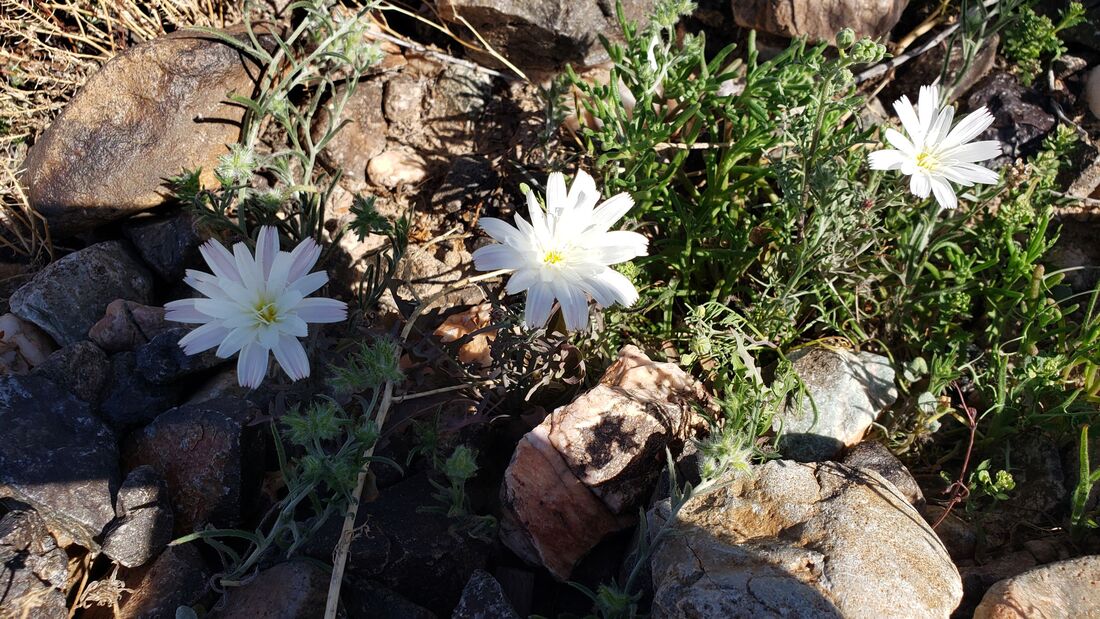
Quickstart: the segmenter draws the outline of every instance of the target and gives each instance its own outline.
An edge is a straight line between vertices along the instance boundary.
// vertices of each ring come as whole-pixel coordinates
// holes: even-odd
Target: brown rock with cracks
[[[880,617],[925,619],[950,616],[963,595],[959,574],[936,535],[894,486],[876,473],[831,462],[809,463],[775,460],[754,468],[752,473],[730,478],[727,484],[692,499],[679,511],[674,530],[663,538],[651,558],[654,589],[653,615],[656,619],[698,617]],[[671,518],[669,500],[658,503],[649,513],[649,531],[652,536]]]
[[[909,0],[732,0],[732,9],[735,20],[740,26],[792,38],[804,36],[814,41],[833,42],[837,33],[844,28],[851,28],[860,36],[866,36],[877,39],[889,33],[899,20]]]
[[[708,399],[700,385],[675,364],[654,362],[634,346],[625,346],[598,386],[551,414],[520,441],[505,474],[501,492],[503,507],[501,535],[505,544],[528,561],[545,566],[556,578],[566,580],[576,563],[606,535],[634,524],[636,507],[650,494],[665,461],[665,448],[677,454],[699,420],[692,408]]]
[[[210,575],[195,543],[169,547],[151,563],[139,568],[120,571],[116,578],[131,592],[121,594],[119,613],[115,614],[109,605],[94,606],[81,615],[90,619],[132,619],[167,618],[175,617],[177,607],[195,604],[206,592]]]
[[[1100,556],[1088,556],[1046,565],[1030,570],[1018,576],[998,582],[988,591],[974,613],[974,619],[1011,619],[1069,617],[1100,617]]]
[[[149,341],[172,326],[165,319],[165,311],[163,307],[149,306],[123,299],[117,299],[108,304],[104,316],[92,326],[88,333],[88,338],[110,353],[133,350]]]
[[[208,523],[221,527],[235,527],[254,503],[258,493],[264,450],[263,426],[250,424],[257,410],[247,401],[224,398],[175,408],[161,414],[141,431],[129,437],[123,451],[126,469],[148,464],[165,480],[175,516],[175,532],[180,535],[190,533]]]
[[[34,145],[27,159],[23,179],[31,204],[46,217],[54,235],[68,235],[162,204],[168,194],[164,179],[188,169],[202,168],[204,183],[214,183],[213,170],[226,145],[237,141],[244,107],[226,101],[229,94],[251,96],[259,69],[233,47],[195,31],[179,31],[132,47],[112,59],[93,75]]]

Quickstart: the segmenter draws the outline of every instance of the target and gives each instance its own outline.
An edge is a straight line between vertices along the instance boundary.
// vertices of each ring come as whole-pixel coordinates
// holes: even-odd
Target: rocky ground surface
[[[256,69],[223,43],[180,33],[129,48],[91,77],[47,131],[35,138],[22,178],[31,201],[69,252],[43,268],[9,280],[0,309],[0,617],[49,618],[70,616],[175,617],[178,606],[202,607],[215,617],[317,617],[324,605],[339,522],[327,522],[299,559],[262,565],[247,582],[223,595],[210,587],[218,556],[202,543],[168,544],[205,526],[251,528],[280,489],[269,417],[294,387],[279,384],[249,392],[237,386],[233,366],[210,353],[189,357],[175,344],[187,329],[164,321],[163,301],[181,297],[183,269],[201,266],[197,249],[206,236],[190,214],[166,202],[164,175],[183,168],[209,168],[236,137],[241,108],[224,103],[225,89],[251,90]],[[945,511],[885,446],[862,440],[880,413],[898,397],[891,365],[884,357],[816,347],[791,358],[817,408],[792,406],[774,421],[783,434],[779,457],[688,503],[645,569],[654,617],[948,617],[1092,616],[1100,607],[1100,555],[1087,556],[1060,536],[1018,536],[1014,524],[1063,509],[1075,475],[1068,457],[1041,436],[1019,437],[1027,446],[1013,497],[990,522],[978,523]],[[597,384],[554,410],[516,409],[492,423],[470,423],[466,403],[437,399],[400,407],[380,451],[403,462],[415,436],[408,421],[432,407],[482,454],[482,470],[470,489],[476,507],[499,518],[499,534],[485,540],[454,532],[447,516],[422,510],[434,491],[426,465],[414,464],[402,475],[377,471],[378,500],[362,501],[340,611],[347,617],[502,618],[584,611],[589,602],[563,582],[573,579],[592,587],[618,576],[633,536],[667,520],[671,503],[662,484],[668,453],[688,477],[694,462],[692,442],[711,396],[682,369],[627,345]],[[513,158],[541,156],[542,110],[536,86],[407,49],[392,48],[343,111],[349,124],[325,152],[325,165],[343,171],[332,226],[345,222],[355,192],[379,195],[383,213],[416,207],[410,250],[377,321],[393,320],[395,310],[471,273],[471,244],[458,237],[428,243],[449,229],[470,231],[479,214],[517,192]],[[594,66],[606,60],[594,35],[613,31],[604,1],[438,0],[440,16],[463,14],[499,52],[537,79],[560,72],[567,63]],[[775,40],[798,35],[828,38],[845,25],[867,35],[887,35],[903,16],[907,0],[706,3],[696,18],[720,37],[755,27]],[[1060,112],[991,61],[962,97],[970,107],[989,105],[1008,158],[1033,153]],[[489,322],[482,291],[472,288],[455,293],[420,345],[426,351],[455,341]],[[1099,263],[1095,220],[1070,212],[1058,255],[1066,266]],[[348,288],[377,239],[354,242],[343,243],[333,286]],[[492,339],[480,335],[457,350],[461,362],[475,366],[488,354]],[[646,16],[653,0],[623,0],[626,15]],[[1098,190],[1085,171],[1071,190],[1086,198]],[[916,61],[897,80],[920,84]],[[1079,92],[1082,74],[1068,73],[1062,78]],[[470,59],[500,70],[492,56]],[[1100,49],[1081,46],[1092,61]]]

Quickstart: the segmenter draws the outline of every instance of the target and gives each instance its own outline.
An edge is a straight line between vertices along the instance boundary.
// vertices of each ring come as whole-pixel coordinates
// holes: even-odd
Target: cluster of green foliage
[[[1061,14],[1058,22],[1054,23],[1050,17],[1038,13],[1029,5],[1022,5],[1016,10],[1015,18],[1004,31],[1003,51],[1006,57],[1014,63],[1021,82],[1026,85],[1031,84],[1042,71],[1067,51],[1058,34],[1085,21],[1087,12],[1080,2],[1071,2]]]

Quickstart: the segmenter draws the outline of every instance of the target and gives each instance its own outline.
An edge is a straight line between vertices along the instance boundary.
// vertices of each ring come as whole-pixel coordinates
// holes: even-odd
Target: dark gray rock
[[[67,615],[67,605],[64,591],[68,577],[68,557],[48,532],[45,522],[30,508],[17,508],[0,518],[0,616],[25,619],[65,619]]]
[[[177,381],[187,376],[211,369],[227,361],[216,356],[214,349],[194,355],[187,355],[178,344],[179,340],[191,331],[186,327],[174,327],[156,336],[146,344],[137,349],[135,361],[136,369],[146,381],[155,385],[163,385]]]
[[[501,586],[488,572],[479,569],[474,572],[464,589],[459,603],[452,614],[452,619],[520,619],[518,615],[505,595]]]
[[[39,326],[63,346],[75,343],[85,338],[89,330],[103,315],[108,304],[116,299],[125,299],[145,303],[150,303],[152,292],[152,274],[130,252],[121,241],[108,241],[93,245],[68,255],[47,266],[13,294],[10,299],[12,313]]]
[[[266,426],[251,424],[257,409],[246,401],[224,398],[175,408],[163,413],[142,430],[128,437],[123,448],[123,460],[128,469],[148,464],[165,479],[175,518],[175,533],[188,534],[209,523],[219,527],[237,527],[243,515],[250,514],[258,496],[264,458]]]
[[[117,430],[125,430],[144,425],[150,422],[163,412],[178,404],[180,397],[180,388],[174,385],[155,385],[144,379],[137,367],[136,354],[131,352],[123,352],[111,356],[111,374],[100,407],[100,416]]]
[[[354,617],[369,617],[373,619],[436,619],[436,614],[403,597],[395,592],[376,583],[368,582],[361,582],[353,589],[345,589],[340,593],[349,618]]]
[[[919,509],[925,504],[925,499],[919,486],[909,471],[885,445],[872,441],[863,441],[846,451],[841,462],[847,465],[871,470],[879,474],[896,487],[910,504]]]
[[[973,110],[984,105],[995,118],[992,126],[976,139],[983,140],[996,139],[1001,142],[1003,154],[992,162],[995,168],[1021,157],[1029,157],[1039,150],[1043,140],[1055,127],[1057,118],[1044,107],[1049,97],[1031,88],[1020,85],[1016,77],[1006,72],[995,72],[980,81],[973,89],[967,100],[968,107]]]
[[[210,615],[213,619],[256,619],[269,618],[290,619],[313,619],[324,615],[329,581],[329,571],[314,563],[301,560],[293,560],[278,564],[261,572],[245,586],[231,589],[225,606]]]
[[[487,202],[500,181],[498,175],[487,158],[474,156],[462,156],[454,160],[442,183],[433,196],[432,203],[434,207],[448,213],[456,213],[466,209],[475,208],[478,204]]]
[[[151,467],[140,466],[130,472],[120,488],[116,504],[117,519],[108,527],[102,547],[103,553],[125,567],[136,567],[144,564],[159,554],[172,539],[173,517],[164,480]]]
[[[120,571],[118,577],[132,593],[123,596],[120,611],[115,619],[174,619],[178,606],[189,606],[198,602],[207,591],[211,575],[200,554],[197,545],[193,543],[169,547],[152,562],[139,568]],[[109,609],[96,615],[95,619],[113,617]],[[93,610],[101,611],[102,606]]]
[[[32,374],[43,376],[58,385],[63,385],[78,398],[93,405],[99,402],[102,392],[110,377],[111,365],[106,353],[91,341],[81,341],[58,350],[51,354],[45,362],[35,368]]]
[[[615,3],[602,0],[439,0],[437,4],[439,15],[445,20],[460,24],[459,15],[498,52],[525,71],[558,73],[566,64],[591,65],[606,61],[608,57],[596,35],[604,35],[614,40],[622,36],[615,14]],[[628,20],[644,24],[655,5],[655,0],[622,0],[622,8]],[[499,62],[487,56],[477,58],[498,67]]]
[[[31,505],[54,527],[63,530],[83,546],[92,549],[98,548],[94,540],[114,517],[113,493],[119,484],[118,455],[115,434],[92,414],[89,405],[41,376],[9,376],[0,378],[0,426],[3,430],[3,438],[0,442],[0,496],[10,496]]]
[[[380,500],[361,504],[356,525],[361,534],[356,536],[350,547],[348,565],[345,575],[345,588],[351,590],[381,585],[441,616],[448,616],[458,603],[462,591],[475,569],[484,567],[490,545],[453,530],[454,521],[441,514],[424,512],[422,508],[430,503],[434,489],[426,475],[421,474],[384,489]],[[309,545],[308,554],[320,560],[331,561],[332,550],[339,536],[341,519],[332,518]]]
[[[866,352],[855,353],[845,350],[816,346],[796,351],[789,356],[795,372],[804,384],[806,392],[801,396],[795,395],[773,419],[773,429],[780,433],[780,450],[785,456],[801,461],[820,461],[832,459],[843,447],[857,444],[881,412],[896,400],[897,392],[894,383],[894,371],[886,357]]]
[[[168,216],[134,221],[126,227],[125,234],[147,265],[164,281],[174,283],[182,279],[186,268],[200,259],[199,246],[205,239],[200,233],[193,217],[188,213],[178,213]]]

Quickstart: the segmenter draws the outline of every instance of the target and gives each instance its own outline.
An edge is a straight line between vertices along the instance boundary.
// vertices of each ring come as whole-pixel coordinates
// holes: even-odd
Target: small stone
[[[145,564],[160,553],[172,539],[173,517],[167,498],[167,491],[163,480],[150,466],[139,466],[131,471],[120,488],[116,504],[117,519],[107,528],[102,549],[106,555],[123,566],[132,568]]]
[[[386,82],[384,89],[383,108],[388,121],[402,123],[414,123],[422,119],[421,103],[425,96],[425,90],[423,81],[414,76],[404,75],[399,75]]]
[[[1036,566],[1036,559],[1028,551],[1015,551],[977,565],[961,565],[960,569],[964,590],[964,597],[956,612],[961,616],[971,616],[987,591],[998,582],[1018,575]]]
[[[322,160],[325,165],[342,171],[345,178],[356,183],[366,182],[367,163],[386,149],[387,124],[383,114],[383,83],[377,80],[370,79],[360,83],[354,93],[348,98],[339,122],[348,121],[322,151]],[[314,141],[321,138],[330,122],[330,110],[323,106],[317,116],[313,127]],[[334,92],[335,97],[343,96],[343,91]]]
[[[181,395],[179,387],[174,385],[155,385],[144,379],[137,367],[135,352],[122,352],[111,356],[110,377],[103,392],[103,398],[100,404],[100,416],[118,431],[125,431],[147,424],[178,403]]]
[[[190,391],[185,404],[196,404],[207,401],[227,397],[245,400],[253,392],[249,388],[241,386],[238,381],[235,366],[226,366],[197,387]]]
[[[872,441],[863,441],[846,451],[841,462],[849,466],[872,470],[891,482],[901,493],[910,504],[919,509],[925,504],[925,499],[919,486],[909,471],[885,445]]]
[[[822,41],[833,43],[838,32],[845,28],[851,28],[860,37],[883,38],[898,22],[909,0],[786,0],[779,2],[772,0],[732,0],[732,7],[735,20],[740,26],[790,38],[807,37],[812,41]]]
[[[640,502],[649,496],[666,460],[666,448],[677,456],[699,420],[693,408],[707,403],[707,396],[700,386],[676,364],[654,362],[634,346],[625,346],[597,386],[552,413],[520,441],[506,471],[501,489],[502,510],[501,535],[503,543],[529,562],[545,566],[557,579],[566,580],[577,562],[609,533],[631,526]]]
[[[432,197],[432,206],[448,213],[454,213],[477,209],[479,204],[483,206],[498,187],[500,180],[490,161],[484,157],[464,156],[455,159],[440,186]]]
[[[237,141],[244,108],[227,100],[230,94],[251,97],[258,68],[232,46],[203,33],[180,31],[131,47],[114,57],[92,76],[36,142],[27,159],[23,178],[31,204],[46,217],[55,236],[68,235],[162,204],[170,194],[164,179],[187,170],[201,169],[206,186],[215,183],[212,171],[228,145]]]
[[[0,375],[12,373],[22,374],[44,362],[55,348],[53,340],[33,323],[23,320],[11,313],[0,315]]]
[[[1043,139],[1055,128],[1056,119],[1045,107],[1049,97],[1041,94],[1032,88],[1022,86],[1013,74],[1005,72],[994,72],[979,82],[972,90],[967,100],[968,107],[973,110],[985,106],[995,119],[988,129],[975,139],[980,140],[996,139],[1001,142],[1003,154],[994,160],[995,164],[1010,162],[1020,157],[1028,157],[1040,150]]]
[[[367,174],[371,182],[384,188],[393,189],[401,185],[416,183],[424,179],[427,173],[427,164],[421,156],[411,151],[392,149],[384,152],[372,158],[367,167]]]
[[[128,437],[123,450],[123,461],[128,469],[149,464],[166,482],[175,518],[175,534],[188,534],[209,523],[219,527],[235,527],[257,499],[264,460],[264,426],[249,424],[256,412],[253,406],[244,401],[227,398],[174,408],[161,414],[142,430]]]
[[[125,234],[145,262],[163,281],[174,283],[182,279],[188,266],[195,263],[200,257],[199,247],[205,239],[199,231],[194,217],[188,213],[178,213],[170,216],[135,220],[125,228]]]
[[[65,590],[68,579],[68,557],[65,551],[59,548],[42,518],[29,508],[17,508],[0,517],[0,616],[23,619],[64,619],[68,616]]]
[[[1032,617],[1075,617],[1092,616],[1100,607],[1100,556],[1087,556],[1042,566],[996,584],[987,592],[974,613],[974,619],[1024,619]]]
[[[113,494],[119,483],[117,444],[115,434],[93,415],[88,404],[41,376],[11,376],[0,378],[0,424],[5,438],[0,443],[0,497],[9,496],[29,504],[54,528],[60,529],[85,548],[97,549],[95,540],[114,517]]]
[[[449,344],[458,341],[472,333],[489,326],[492,308],[490,304],[479,304],[461,312],[448,316],[440,326],[432,333],[444,344]],[[492,365],[491,346],[496,337],[496,330],[491,330],[474,336],[459,346],[457,352],[457,358],[461,363],[476,364],[484,369]]]
[[[291,619],[311,619],[324,615],[329,583],[329,571],[313,563],[300,560],[291,560],[267,569],[258,574],[244,586],[230,589],[226,605],[211,614],[211,618],[238,619],[257,619],[268,618]]]
[[[98,404],[103,390],[110,377],[111,365],[106,353],[92,342],[82,341],[56,351],[42,364],[35,369],[34,374],[43,376],[58,385],[65,385],[77,398],[94,405]]]
[[[875,472],[829,462],[805,463],[775,460],[754,468],[753,473],[733,477],[718,489],[692,499],[679,511],[673,531],[658,544],[650,562],[655,590],[652,613],[655,618],[782,616],[791,617],[843,617],[948,618],[963,595],[959,574],[939,539],[895,487]],[[649,531],[653,536],[672,516],[667,498],[651,509]]]
[[[187,355],[177,342],[191,330],[187,327],[175,327],[162,332],[136,351],[135,360],[137,370],[146,381],[155,385],[165,385],[179,380],[185,377],[217,367],[227,361],[217,356],[214,349],[194,355]]]
[[[108,353],[131,351],[144,344],[160,333],[172,326],[165,319],[165,311],[163,307],[144,305],[123,299],[117,299],[108,304],[104,316],[88,331],[88,337]]]
[[[421,474],[384,488],[379,499],[360,505],[356,528],[360,532],[351,543],[345,579],[345,590],[355,591],[383,586],[441,616],[448,616],[458,602],[463,589],[474,570],[485,567],[490,544],[453,529],[455,521],[444,514],[423,511],[423,507],[430,504],[434,489],[426,475]],[[309,544],[308,554],[320,560],[331,561],[332,551],[339,536],[342,519],[331,518]]]
[[[210,574],[195,543],[169,547],[150,564],[134,569],[121,571],[119,577],[132,592],[122,596],[120,611],[115,619],[174,619],[177,607],[194,605],[207,591]],[[106,619],[112,617],[111,608],[95,607],[95,611],[100,611],[99,617]]]
[[[787,404],[773,420],[773,430],[781,432],[780,450],[785,456],[801,461],[821,461],[831,459],[844,447],[857,444],[880,413],[897,399],[897,392],[894,383],[894,371],[885,357],[866,352],[855,354],[846,350],[821,347],[813,347],[797,351],[789,356],[795,372],[806,387],[806,394]]]
[[[89,330],[103,315],[108,304],[115,299],[126,299],[146,304],[151,300],[153,283],[150,272],[133,257],[122,242],[108,241],[93,245],[68,255],[47,266],[13,294],[10,300],[12,313],[39,326],[63,346],[71,344],[84,339]]]
[[[483,570],[476,570],[471,576],[464,590],[458,605],[451,615],[452,619],[521,619],[507,598],[501,586],[489,573]]]
[[[567,64],[586,66],[605,61],[608,57],[597,36],[604,35],[614,41],[621,41],[621,30],[615,14],[615,4],[608,4],[600,0],[574,0],[567,2],[556,0],[440,0],[437,4],[437,12],[443,19],[471,29],[480,34],[500,55],[517,63],[522,70],[539,73],[557,73]],[[644,26],[655,5],[655,0],[622,0],[622,9],[627,20]],[[493,66],[500,66],[500,62],[483,53],[476,59]]]

